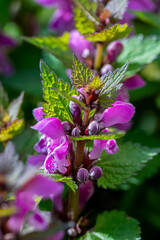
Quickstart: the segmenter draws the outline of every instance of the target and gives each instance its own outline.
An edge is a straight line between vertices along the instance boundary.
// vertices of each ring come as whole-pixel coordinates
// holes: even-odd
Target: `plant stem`
[[[76,153],[75,157],[74,166],[75,171],[77,171],[80,166],[81,166],[83,162],[84,150],[85,142],[83,141],[77,141],[77,146]]]
[[[79,211],[79,188],[74,191],[76,192],[73,192],[70,188],[69,192],[69,196],[68,209],[69,210],[68,213],[68,218],[72,221],[76,222],[78,217]]]
[[[99,70],[102,64],[102,60],[103,52],[104,45],[101,43],[97,43],[96,46],[97,47],[96,52],[95,60],[94,64],[94,68],[97,70]]]

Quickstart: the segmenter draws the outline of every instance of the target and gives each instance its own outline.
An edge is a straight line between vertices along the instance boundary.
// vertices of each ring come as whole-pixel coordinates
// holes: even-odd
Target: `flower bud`
[[[81,130],[77,127],[75,127],[72,131],[71,135],[75,137],[76,137],[80,136]]]
[[[100,121],[99,126],[100,131],[105,129],[106,127],[104,123],[102,121],[101,123]]]
[[[69,122],[67,121],[63,122],[62,121],[62,125],[65,133],[68,134],[71,130],[71,126]]]
[[[117,145],[116,141],[113,139],[111,139],[107,141],[106,146],[106,152],[109,154],[114,154],[118,152],[119,151],[119,147]]]
[[[89,175],[88,170],[84,168],[80,168],[77,173],[77,179],[79,182],[83,182],[83,183],[87,181],[89,179]]]
[[[119,41],[115,41],[113,42],[108,45],[107,52],[108,58],[111,62],[115,61],[118,56],[122,51],[123,50],[123,46],[121,42]]]
[[[69,105],[70,111],[73,116],[73,117],[77,118],[79,115],[81,111],[78,105],[72,101],[70,101]]]
[[[113,71],[113,68],[111,64],[105,64],[101,69],[100,71],[101,75],[107,74],[108,72]]]
[[[77,236],[77,232],[75,228],[69,228],[67,231],[68,236],[72,237],[76,237]]]
[[[94,135],[98,133],[99,131],[99,124],[95,121],[93,121],[89,124],[88,129],[89,135]]]
[[[89,171],[89,173],[91,180],[96,180],[100,178],[101,176],[102,178],[103,173],[101,168],[97,166],[92,167]]]

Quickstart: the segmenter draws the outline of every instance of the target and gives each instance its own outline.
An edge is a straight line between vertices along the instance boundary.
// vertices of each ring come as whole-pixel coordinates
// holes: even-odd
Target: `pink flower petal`
[[[44,163],[46,156],[42,154],[40,155],[33,155],[29,157],[27,163],[32,166],[37,166],[37,168],[41,167]]]
[[[31,128],[36,130],[43,134],[44,134],[53,139],[56,139],[60,137],[65,135],[64,132],[63,127],[61,122],[58,118],[52,117],[48,118],[46,118],[40,121],[35,125],[31,127]]]
[[[35,108],[33,111],[34,118],[38,121],[39,121],[43,120],[43,116],[46,114],[43,112],[43,107],[37,107],[39,108]]]
[[[127,79],[126,80],[123,85],[127,88],[130,89],[135,89],[140,88],[144,86],[145,86],[146,83],[145,82],[138,74],[135,75]]]
[[[82,208],[86,202],[90,199],[93,194],[94,190],[94,186],[92,181],[89,180],[85,182],[85,185],[83,182],[80,186],[79,189],[79,207]]]

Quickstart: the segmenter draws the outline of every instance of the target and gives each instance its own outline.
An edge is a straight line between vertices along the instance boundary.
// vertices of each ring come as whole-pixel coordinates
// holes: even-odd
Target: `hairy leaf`
[[[109,10],[113,18],[120,20],[122,20],[125,12],[126,12],[126,10],[128,6],[128,0],[111,0],[106,4],[105,9]]]
[[[122,41],[124,48],[122,52],[117,59],[117,64],[120,65],[124,64],[127,61],[131,62],[130,63],[128,70],[129,72],[131,69],[132,75],[138,71],[136,70],[139,70],[143,68],[145,64],[148,64],[152,62],[160,53],[160,38],[156,36],[145,37],[142,35],[136,35],[131,38],[122,40]]]
[[[94,33],[96,28],[96,25],[100,25],[100,23],[96,15],[95,16],[96,7],[96,3],[90,0],[74,0],[75,5],[74,10],[74,17],[76,28],[81,34],[85,35],[90,33]]]
[[[94,42],[105,42],[110,43],[108,42],[114,41],[118,39],[123,38],[128,36],[132,29],[132,27],[128,27],[128,25],[126,24],[122,25],[120,24],[116,24],[114,25],[108,29],[102,30],[101,32],[97,32],[90,34],[85,38],[88,40]]]
[[[159,149],[151,149],[147,147],[142,147],[141,145],[133,143],[125,143],[119,146],[119,152],[115,154],[111,155],[106,155],[108,154],[104,151],[102,154],[101,159],[97,164],[101,167],[103,171],[103,175],[98,181],[98,186],[102,186],[104,188],[111,188],[115,187],[115,185],[121,184],[125,180],[130,177],[137,171],[141,170],[141,169],[147,161],[151,160],[159,151]]]
[[[56,88],[51,88],[54,90],[60,95],[65,98],[69,100],[70,101],[74,102],[78,105],[85,110],[89,111],[89,109],[84,103],[73,97],[62,91],[58,91],[60,90]]]
[[[75,191],[78,187],[76,183],[75,183],[71,177],[63,177],[62,175],[56,174],[48,174],[46,175],[51,177],[56,181],[62,182],[66,184],[67,186],[71,188],[74,193]]]
[[[113,103],[114,102],[119,90],[120,90],[123,84],[121,82],[124,77],[124,75],[128,67],[129,63],[129,62],[125,63],[120,69],[116,69],[115,71],[107,73],[108,74],[103,75],[100,79],[104,84],[104,86],[100,93],[99,102],[100,102],[104,105],[107,106]]]
[[[93,140],[98,139],[102,140],[117,139],[122,137],[123,135],[124,137],[124,132],[122,131],[118,131],[120,132],[112,132],[104,133],[100,135],[84,136],[76,137],[72,137],[72,139],[76,141]]]
[[[72,65],[72,53],[68,46],[69,38],[69,33],[64,33],[62,36],[58,37],[48,36],[50,37],[31,37],[33,38],[26,37],[22,38],[26,41],[52,54],[58,59],[62,61],[64,65],[70,68]]]
[[[61,120],[63,121],[68,120],[71,122],[72,122],[72,118],[71,114],[69,110],[69,100],[63,97],[59,94],[53,89],[51,88],[56,88],[71,96],[76,94],[78,92],[74,89],[71,89],[70,85],[67,83],[61,80],[58,80],[57,76],[52,72],[50,72],[50,70],[46,64],[45,62],[41,61],[40,64],[41,74],[43,85],[44,98],[46,102],[41,105],[44,107],[44,111],[47,117],[57,117]]]
[[[11,139],[22,131],[24,127],[24,121],[22,118],[21,120],[17,120],[13,121],[11,125],[5,128],[2,128],[0,131],[0,142],[7,141],[10,139]]]
[[[99,77],[100,76],[94,76],[91,82],[90,82],[85,86],[84,91],[84,92],[88,92],[97,90],[102,88],[103,87],[103,83]]]
[[[84,87],[92,80],[94,73],[88,66],[83,64],[75,55],[74,57],[74,63],[72,73],[72,77],[71,79],[73,84],[76,88],[80,88]]]
[[[106,211],[99,215],[98,216],[95,227],[91,230],[93,231],[87,233],[87,234],[80,238],[80,240],[140,240],[140,234],[141,232],[138,221],[135,219],[128,217],[125,212],[119,211],[115,211],[115,210],[110,212]]]

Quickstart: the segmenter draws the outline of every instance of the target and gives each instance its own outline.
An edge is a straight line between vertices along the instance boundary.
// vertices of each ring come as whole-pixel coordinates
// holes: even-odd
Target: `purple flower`
[[[38,143],[34,146],[34,148],[37,152],[42,154],[43,155],[35,156],[31,156],[28,160],[28,164],[33,165],[40,167],[40,164],[42,164],[41,167],[47,174],[52,174],[58,171],[61,173],[65,173],[67,172],[67,168],[69,165],[69,161],[66,159],[69,147],[68,139],[64,132],[63,126],[59,119],[54,117],[49,117],[51,118],[46,118],[40,121],[34,126],[32,128],[38,131],[43,134],[41,138]]]
[[[94,190],[94,186],[92,181],[89,180],[87,181],[86,182],[81,184],[79,188],[79,205],[80,209],[83,208],[83,207],[88,200],[90,199],[93,194]]]
[[[37,107],[39,108],[35,108],[33,111],[33,114],[35,118],[37,121],[40,121],[44,118],[42,117],[46,114],[43,112],[43,107]]]
[[[72,31],[71,31],[70,35],[69,46],[74,53],[76,54],[79,59],[79,60],[83,61],[86,58],[93,55],[94,51],[94,47],[93,43],[92,43],[85,39],[86,38],[77,31],[78,30],[74,30]]]
[[[64,186],[60,183],[54,181],[44,176],[40,175],[36,175],[27,182],[17,190],[15,203],[18,210],[18,212],[9,219],[8,224],[9,229],[10,229],[15,232],[19,232],[20,228],[23,226],[24,222],[26,216],[29,211],[34,210],[36,204],[34,199],[36,195],[41,196],[42,196],[46,198],[52,196],[56,197],[57,196],[62,194]],[[45,225],[46,227],[46,223],[44,219],[42,220],[41,218],[41,222],[45,223],[41,225],[41,226],[43,230]],[[40,221],[40,217],[39,215],[39,219]],[[42,219],[42,214],[41,217]]]
[[[0,34],[0,74],[7,75],[8,75],[12,74],[14,70],[13,66],[11,62],[7,56],[7,52],[11,49],[15,47],[16,47],[17,44],[16,44],[15,40],[1,33]]]
[[[120,101],[116,101],[113,105],[113,107],[111,107],[105,110],[100,117],[99,120],[100,121],[104,124],[106,128],[117,124],[125,124],[129,122],[133,116],[135,111],[135,110],[132,104],[126,103]],[[119,151],[119,149],[115,140],[114,139],[108,140],[100,140],[96,139],[98,140],[94,140],[94,145],[92,150],[88,157],[91,159],[98,159],[101,155],[102,151],[105,150],[109,154],[114,154]],[[108,128],[103,131],[105,132],[109,132]]]
[[[143,87],[144,85],[145,87],[145,81],[137,74],[125,80],[118,96],[117,99],[119,101],[129,102],[129,97],[128,90],[132,90]]]

